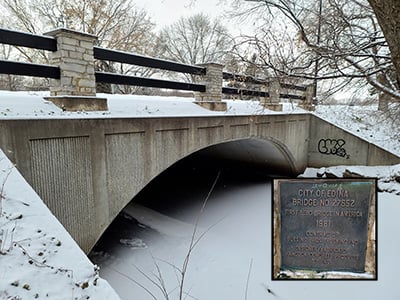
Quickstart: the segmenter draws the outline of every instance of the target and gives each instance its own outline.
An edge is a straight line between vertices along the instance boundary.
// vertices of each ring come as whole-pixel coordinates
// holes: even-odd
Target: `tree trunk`
[[[391,54],[393,64],[395,69],[398,86],[400,86],[400,24],[399,20],[400,16],[400,0],[368,0],[377,18],[379,24],[381,28],[389,47]]]

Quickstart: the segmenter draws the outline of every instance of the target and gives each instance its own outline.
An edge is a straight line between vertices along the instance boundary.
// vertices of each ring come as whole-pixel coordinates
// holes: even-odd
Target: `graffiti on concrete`
[[[344,146],[346,142],[342,139],[320,139],[318,143],[318,150],[321,154],[330,155],[335,155],[349,159],[350,157],[343,146]]]

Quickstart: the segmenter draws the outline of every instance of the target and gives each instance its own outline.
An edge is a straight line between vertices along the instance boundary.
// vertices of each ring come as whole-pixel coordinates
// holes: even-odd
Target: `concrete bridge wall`
[[[116,216],[147,183],[177,161],[190,154],[214,144],[245,139],[249,149],[260,152],[260,142],[252,143],[251,141],[263,141],[274,158],[270,163],[276,168],[281,168],[294,173],[299,172],[306,167],[308,146],[309,116],[305,114],[293,115],[202,117],[114,119],[26,120],[0,120],[0,146],[46,203],[56,216],[85,251],[89,250]]]
[[[308,166],[313,167],[319,167],[341,165],[387,165],[400,163],[399,157],[387,151],[336,126],[316,116],[312,115],[310,122],[310,135],[308,159]]]
[[[309,114],[277,115],[198,117],[107,119],[92,119],[0,120],[0,146],[42,198],[56,216],[84,250],[89,251],[118,213],[130,202],[133,197],[155,177],[174,163],[195,152],[213,146],[212,150],[228,158],[263,164],[268,167],[295,174],[303,171],[306,166],[319,166],[351,164],[378,164],[399,163],[399,158],[389,154],[375,146],[369,144]],[[341,156],[331,153],[335,143],[327,140],[342,140],[346,143],[339,148]]]

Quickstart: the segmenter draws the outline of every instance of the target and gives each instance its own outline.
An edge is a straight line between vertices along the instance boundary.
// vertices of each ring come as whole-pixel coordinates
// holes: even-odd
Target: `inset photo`
[[[377,269],[376,208],[376,179],[325,179],[317,178],[315,179],[275,179],[273,183],[273,224],[272,279],[354,279],[377,280]]]

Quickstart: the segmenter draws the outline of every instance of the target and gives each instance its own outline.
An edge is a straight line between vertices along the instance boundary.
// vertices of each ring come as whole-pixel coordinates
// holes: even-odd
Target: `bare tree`
[[[227,29],[217,19],[213,20],[206,15],[201,13],[188,17],[183,17],[176,22],[162,29],[159,35],[159,42],[162,49],[164,58],[179,62],[193,65],[211,62],[218,63],[223,63],[226,55],[233,45],[232,40]],[[187,80],[193,80],[192,76],[187,76]]]
[[[379,24],[382,30],[389,47],[393,65],[395,69],[396,75],[397,85],[400,86],[400,46],[398,42],[400,39],[400,24],[398,20],[400,16],[400,2],[397,0],[368,0],[375,14]]]
[[[60,27],[64,27],[98,36],[97,45],[107,48],[130,52],[136,52],[147,55],[153,55],[157,54],[154,50],[159,48],[154,47],[155,36],[153,32],[154,26],[145,10],[136,8],[132,0],[117,0],[113,1],[99,0],[39,0],[35,1],[25,0],[0,0],[0,4],[4,8],[3,12],[14,21],[9,24],[12,28],[39,34]],[[96,68],[100,70],[145,76],[149,76],[155,72],[154,70],[108,62],[98,62]],[[46,62],[48,58],[45,52],[33,51],[18,47],[19,52],[30,62]],[[118,92],[133,92],[132,88],[116,86]]]
[[[362,80],[377,90],[400,100],[399,83],[393,80],[394,66],[387,42],[379,27],[374,12],[366,0],[253,0],[245,1],[235,0],[239,12],[235,14],[245,18],[257,18],[262,20],[262,26],[255,35],[242,37],[238,45],[249,44],[257,51],[262,66],[272,69],[278,76],[296,77],[312,81],[319,80],[336,80],[341,85],[333,85],[333,91],[340,89],[343,85]]]

